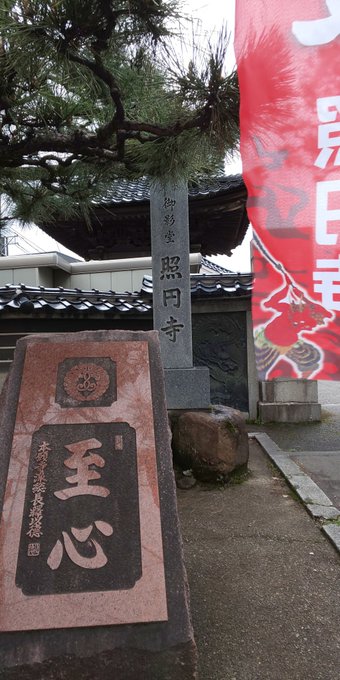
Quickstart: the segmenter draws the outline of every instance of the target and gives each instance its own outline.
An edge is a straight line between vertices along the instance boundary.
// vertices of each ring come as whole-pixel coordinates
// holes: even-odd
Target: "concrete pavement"
[[[323,421],[317,424],[249,426],[249,430],[256,434],[250,438],[249,478],[242,483],[219,488],[199,485],[187,491],[178,490],[178,501],[191,596],[191,603],[195,633],[200,659],[200,680],[340,680],[340,561],[338,551],[340,544],[339,500],[340,490],[340,384],[319,385],[319,397],[323,406]]]
[[[322,406],[322,419],[321,423],[295,424],[268,424],[254,428],[254,436],[272,461],[278,468],[305,505],[308,511],[324,525],[323,529],[340,553],[340,382],[319,381],[318,387],[319,399]],[[326,526],[331,522],[333,526]]]
[[[199,485],[187,491],[178,490],[178,502],[191,597],[191,608],[200,661],[200,680],[339,680],[340,658],[340,556],[320,530],[318,522],[311,518],[256,441],[252,439],[250,443],[249,478],[242,483],[219,488]]]
[[[332,501],[334,505],[340,508],[340,450],[336,451],[313,451],[301,452],[294,454],[290,454],[291,459],[297,462],[298,465],[322,488]]]

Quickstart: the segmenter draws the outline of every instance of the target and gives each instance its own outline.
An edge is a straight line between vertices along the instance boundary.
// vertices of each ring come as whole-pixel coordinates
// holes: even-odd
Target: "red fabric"
[[[280,376],[340,380],[340,53],[340,0],[273,0],[236,0],[235,46],[241,94],[241,153],[244,179],[248,190],[248,213],[255,232],[253,314],[255,345],[261,357],[258,364],[260,377],[268,379]],[[310,359],[296,360],[298,345]]]

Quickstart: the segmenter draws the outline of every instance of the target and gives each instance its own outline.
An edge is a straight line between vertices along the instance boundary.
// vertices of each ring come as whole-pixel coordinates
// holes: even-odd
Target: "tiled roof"
[[[152,277],[144,276],[141,292],[128,292],[120,293],[112,291],[86,290],[76,289],[36,287],[21,285],[7,285],[0,288],[0,313],[4,311],[19,312],[26,314],[33,314],[41,312],[56,313],[141,313],[152,312]],[[210,298],[223,297],[250,297],[252,285],[252,274],[201,275],[190,276],[192,298],[206,297]]]
[[[213,272],[220,274],[232,274],[231,270],[229,270],[213,262],[207,258],[203,256],[201,262],[201,267],[205,267],[212,271]]]
[[[236,274],[233,273],[219,276],[211,275],[192,275],[191,280],[191,293],[193,297],[200,297],[204,296],[217,297],[227,296],[228,297],[250,297],[251,295],[253,278],[251,274]]]
[[[89,290],[39,287],[8,285],[0,288],[0,311],[18,311],[23,313],[52,312],[62,313],[69,312],[98,312],[105,313],[138,312],[142,313],[149,312],[152,308],[151,301],[141,299],[140,293],[117,293],[112,291],[102,292],[93,289]]]
[[[75,216],[50,223],[38,223],[42,230],[70,250],[87,260],[118,259],[149,255],[151,250],[150,203],[150,192],[149,179],[144,177],[136,180],[116,179],[100,202],[96,203],[90,213],[91,229],[81,216]],[[201,180],[199,184],[189,186],[189,235],[191,252],[199,252],[204,255],[231,254],[232,250],[242,243],[249,223],[246,208],[247,191],[241,174]]]
[[[121,178],[113,181],[112,185],[104,200],[101,200],[100,205],[107,204],[120,204],[146,201],[150,201],[150,179],[145,177],[134,180],[129,180]],[[237,190],[244,187],[243,179],[241,174],[225,176],[214,178],[209,178],[200,181],[199,185],[189,184],[188,191],[189,199],[199,197],[205,198],[225,192],[229,192],[233,190]]]
[[[253,279],[252,274],[241,274],[229,273],[220,276],[205,274],[206,275],[196,274],[191,274],[190,278],[192,298],[207,297],[213,298],[225,296],[230,297],[251,297],[252,283]],[[142,292],[152,295],[153,289],[152,280],[152,276],[144,276],[142,286]]]

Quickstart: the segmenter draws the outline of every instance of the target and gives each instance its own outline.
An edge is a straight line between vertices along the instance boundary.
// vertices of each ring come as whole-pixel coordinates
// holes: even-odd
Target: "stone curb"
[[[301,469],[296,463],[289,458],[286,452],[279,448],[277,444],[265,433],[259,432],[248,433],[248,437],[256,440],[264,451],[284,476],[286,480],[299,497],[312,517],[322,522],[321,529],[340,554],[340,526],[336,524],[332,524],[331,520],[340,520],[340,511],[336,508],[328,497],[316,483],[305,473]]]

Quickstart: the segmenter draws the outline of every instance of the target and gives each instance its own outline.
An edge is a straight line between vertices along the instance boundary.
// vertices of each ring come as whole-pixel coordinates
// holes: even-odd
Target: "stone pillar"
[[[162,357],[165,374],[167,405],[169,409],[206,408],[210,405],[210,382],[208,367],[193,368],[190,276],[188,198],[187,184],[184,180],[175,184],[171,182],[163,183],[155,181],[151,187],[150,196],[153,291],[154,328],[159,331]]]

